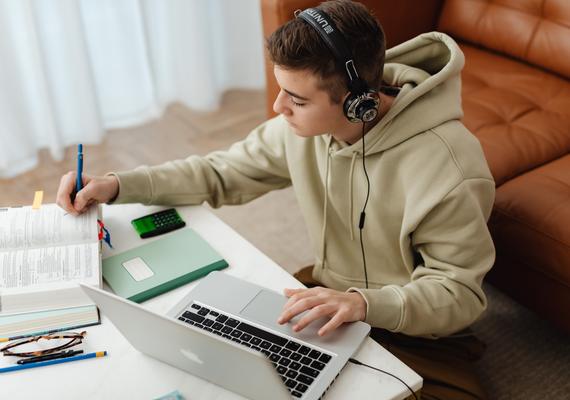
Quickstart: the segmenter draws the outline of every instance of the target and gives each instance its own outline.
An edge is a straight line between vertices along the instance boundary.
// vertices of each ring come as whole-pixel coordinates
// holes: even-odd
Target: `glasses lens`
[[[5,353],[5,355],[13,354],[11,355],[31,356],[44,354],[48,354],[51,352],[72,347],[82,342],[82,336],[74,333],[63,333],[61,334],[48,335],[33,339],[34,338],[25,339],[13,344]],[[59,337],[61,336],[68,336],[66,337]]]
[[[41,337],[37,342],[24,343],[24,344],[12,348],[12,352],[20,352],[24,353],[41,351],[44,352],[51,349],[66,345],[68,343],[74,339],[62,338],[48,340]]]

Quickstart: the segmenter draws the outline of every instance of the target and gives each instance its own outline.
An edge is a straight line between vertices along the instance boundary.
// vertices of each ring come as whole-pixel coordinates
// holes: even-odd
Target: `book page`
[[[0,208],[0,255],[7,250],[36,248],[57,245],[64,245],[74,243],[98,242],[97,207],[91,207],[86,213],[76,216],[67,213],[55,204],[46,204],[35,210],[29,207]]]
[[[99,315],[96,306],[90,305],[58,308],[49,310],[26,312],[8,315],[4,315],[0,314],[0,337],[8,337],[20,335],[37,335],[47,331],[60,331],[70,329],[76,329],[80,327],[89,326],[100,323]],[[0,359],[8,359],[11,357],[0,357]],[[4,363],[10,365],[14,361]]]
[[[7,252],[0,252],[0,291],[2,295],[13,293],[18,289],[37,290],[49,287],[57,288],[63,283],[75,283],[82,282],[98,286],[100,281],[99,242],[93,243],[18,250]]]

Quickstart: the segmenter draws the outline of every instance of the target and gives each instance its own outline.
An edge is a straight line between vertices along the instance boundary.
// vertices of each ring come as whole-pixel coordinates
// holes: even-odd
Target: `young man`
[[[300,16],[285,24],[268,39],[267,46],[281,90],[273,106],[278,115],[251,132],[249,136],[226,151],[214,152],[204,157],[194,156],[152,167],[143,166],[134,170],[85,179],[85,188],[77,194],[74,205],[69,201],[75,179],[73,171],[62,178],[57,201],[67,211],[79,213],[92,202],[163,204],[200,204],[205,201],[214,206],[245,203],[269,191],[293,185],[317,255],[310,280],[322,286],[285,292],[289,299],[278,322],[285,323],[301,312],[308,312],[293,328],[299,330],[324,314],[331,320],[318,331],[323,336],[345,322],[364,320],[374,327],[372,336],[424,377],[423,398],[484,398],[484,394],[472,372],[470,363],[480,352],[478,340],[464,330],[486,309],[486,298],[481,287],[483,278],[494,262],[494,249],[486,224],[494,200],[494,183],[478,141],[461,123],[460,73],[464,57],[454,41],[441,33],[424,34],[385,53],[384,35],[377,21],[361,4],[348,1],[332,1],[321,4],[315,12],[325,12],[342,34],[352,54],[356,71],[379,101],[378,115],[367,123],[350,122],[342,108],[352,86],[345,64],[339,62],[316,29]]]

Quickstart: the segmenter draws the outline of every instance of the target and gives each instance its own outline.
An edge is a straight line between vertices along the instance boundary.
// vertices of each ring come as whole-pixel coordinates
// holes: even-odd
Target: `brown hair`
[[[280,27],[267,39],[266,44],[270,60],[275,64],[285,69],[300,70],[308,69],[319,77],[318,88],[328,92],[332,102],[340,103],[344,94],[348,91],[348,77],[343,65],[337,62],[332,52],[314,28],[309,26],[306,22],[298,18],[294,18]],[[344,37],[347,44],[352,53],[358,74],[372,89],[379,89],[382,79],[385,55],[385,37],[381,26],[378,21],[363,4],[346,0],[333,0],[322,3],[316,8],[325,12],[332,20]]]

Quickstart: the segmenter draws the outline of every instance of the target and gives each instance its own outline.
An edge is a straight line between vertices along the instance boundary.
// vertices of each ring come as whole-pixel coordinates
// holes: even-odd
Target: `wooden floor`
[[[99,145],[84,145],[84,170],[87,174],[100,175],[110,171],[127,170],[142,164],[153,165],[172,159],[183,158],[191,154],[204,154],[212,150],[226,147],[245,136],[253,128],[265,119],[265,93],[258,91],[230,91],[223,97],[221,109],[215,112],[203,113],[193,111],[180,104],[174,104],[168,107],[162,118],[143,125],[130,128],[110,131]],[[76,148],[72,146],[66,149],[64,159],[60,162],[53,161],[47,150],[40,150],[40,163],[35,169],[11,179],[0,179],[0,206],[32,204],[34,190],[44,190],[44,202],[54,202],[60,177],[66,172],[75,168],[76,162]]]

